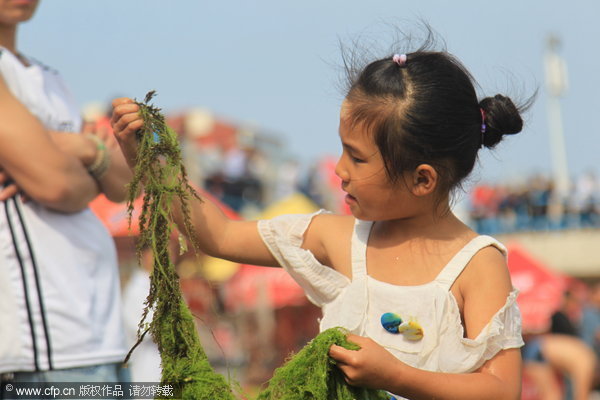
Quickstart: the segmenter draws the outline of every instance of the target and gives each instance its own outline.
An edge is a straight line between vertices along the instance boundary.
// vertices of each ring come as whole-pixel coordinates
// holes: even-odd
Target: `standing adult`
[[[21,53],[17,48],[17,25],[32,18],[39,0],[0,0],[0,375],[2,380],[37,382],[70,382],[74,381],[103,382],[117,381],[121,363],[126,353],[120,305],[120,289],[115,246],[107,230],[87,207],[88,202],[102,192],[114,202],[125,198],[125,183],[131,178],[123,158],[116,147],[99,136],[78,134],[81,128],[81,116],[58,72]]]

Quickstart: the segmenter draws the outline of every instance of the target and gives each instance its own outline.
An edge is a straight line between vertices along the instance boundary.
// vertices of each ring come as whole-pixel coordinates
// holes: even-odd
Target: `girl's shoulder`
[[[351,215],[344,215],[325,212],[316,215],[313,219],[312,225],[318,226],[319,229],[323,229],[327,230],[329,228],[337,230],[342,229],[348,229],[352,230],[356,221],[355,217]]]
[[[472,257],[464,273],[465,277],[473,281],[477,282],[478,279],[486,278],[486,280],[502,279],[503,280],[510,279],[507,263],[506,253],[504,249],[495,245],[490,245],[482,248]]]
[[[467,294],[472,290],[479,291],[484,287],[488,286],[488,289],[499,289],[502,291],[509,291],[512,289],[505,250],[501,244],[492,242],[492,244],[484,246],[475,252],[468,262],[457,280],[460,286],[462,294]],[[486,238],[480,236],[477,238]]]
[[[514,290],[511,281],[505,254],[502,250],[494,246],[487,246],[478,251],[473,257],[457,281],[460,293],[460,303],[464,303],[462,308],[467,332],[469,338],[476,337],[494,314],[503,307],[510,293]]]
[[[356,219],[350,215],[340,215],[325,213],[314,216],[305,234],[303,247],[311,250],[314,255],[321,263],[335,268],[335,266],[345,262],[344,256],[350,255],[351,240]]]
[[[307,231],[307,239],[310,235],[313,240],[317,240],[324,245],[334,242],[339,243],[341,238],[351,239],[352,234],[356,220],[352,215],[339,215],[327,213],[315,215]]]

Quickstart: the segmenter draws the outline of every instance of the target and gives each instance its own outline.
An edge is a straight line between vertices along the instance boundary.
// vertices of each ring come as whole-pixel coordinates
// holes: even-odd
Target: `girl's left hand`
[[[142,127],[144,122],[138,112],[140,107],[131,99],[127,98],[119,98],[112,101],[113,108],[113,112],[111,120],[111,124],[114,134],[129,165],[133,169],[135,165],[137,154],[137,147],[138,143],[135,133]]]
[[[348,341],[355,343],[361,347],[359,350],[349,350],[337,345],[331,345],[329,352],[330,357],[337,361],[337,365],[345,376],[346,382],[353,386],[365,387],[377,389],[385,389],[392,381],[398,380],[397,369],[403,364],[384,348],[369,338],[359,336],[351,334],[347,336]]]

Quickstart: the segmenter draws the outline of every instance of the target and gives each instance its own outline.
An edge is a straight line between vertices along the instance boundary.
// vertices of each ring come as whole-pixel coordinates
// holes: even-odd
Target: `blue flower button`
[[[388,312],[381,315],[381,324],[386,331],[396,334],[399,333],[399,326],[403,322],[401,318],[398,314]]]

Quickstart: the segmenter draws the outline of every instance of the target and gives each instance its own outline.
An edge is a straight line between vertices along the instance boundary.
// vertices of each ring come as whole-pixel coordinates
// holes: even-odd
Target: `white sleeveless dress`
[[[285,215],[269,220],[259,221],[258,227],[261,237],[278,262],[304,289],[310,301],[322,308],[323,316],[320,322],[321,331],[338,326],[344,327],[354,334],[369,337],[384,347],[400,360],[414,367],[431,371],[451,373],[468,373],[476,370],[503,349],[518,348],[524,344],[521,335],[521,316],[516,302],[517,290],[513,289],[502,306],[475,339],[465,338],[457,303],[450,289],[453,283],[474,255],[484,247],[495,246],[506,256],[506,248],[491,236],[477,236],[456,254],[432,282],[415,286],[398,286],[379,281],[368,276],[366,266],[366,250],[372,222],[356,220],[352,241],[352,280],[329,267],[320,264],[310,251],[301,248],[304,233],[313,217],[323,211],[308,215]],[[381,325],[381,315],[389,312],[397,313],[405,321],[410,320],[418,322],[424,333],[422,340],[407,340],[404,335],[390,333]]]

